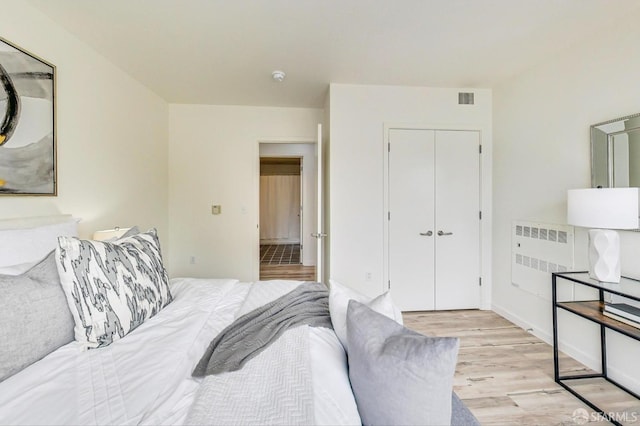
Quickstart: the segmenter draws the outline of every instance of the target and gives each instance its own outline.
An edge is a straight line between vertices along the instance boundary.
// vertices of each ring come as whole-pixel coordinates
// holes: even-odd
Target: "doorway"
[[[259,212],[259,256],[260,272],[259,279],[264,280],[276,279],[313,280],[315,275],[315,247],[311,242],[311,234],[315,226],[315,218],[313,213],[315,208],[315,170],[314,145],[307,143],[260,143]]]
[[[301,177],[302,159],[298,157],[260,157],[260,258],[261,264],[287,265],[301,264],[302,255],[301,251],[303,247],[301,243],[302,231],[302,192]]]
[[[261,256],[261,261],[265,260],[269,263],[295,264],[300,262],[301,239],[302,235],[302,194],[301,175],[302,159],[298,157],[260,157],[260,246],[266,246],[265,254],[269,253],[269,258]],[[284,256],[285,251],[288,255]]]

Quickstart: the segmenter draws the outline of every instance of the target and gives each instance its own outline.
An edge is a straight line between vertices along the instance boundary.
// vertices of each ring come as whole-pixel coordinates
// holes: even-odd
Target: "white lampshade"
[[[591,188],[589,189],[576,189],[568,191],[568,200],[567,223],[578,227],[609,229],[636,229],[640,227],[639,220],[639,188]]]
[[[123,228],[117,227],[113,229],[96,231],[93,235],[93,240],[101,241],[110,240],[114,240],[119,238],[127,232],[130,228]]]
[[[639,225],[639,203],[638,188],[594,188],[590,189],[568,190],[568,203],[567,222],[571,225],[590,228],[598,228],[589,230],[589,248],[588,252],[590,277],[602,282],[619,283],[621,276],[620,253],[620,239],[618,233],[613,229],[637,229]]]

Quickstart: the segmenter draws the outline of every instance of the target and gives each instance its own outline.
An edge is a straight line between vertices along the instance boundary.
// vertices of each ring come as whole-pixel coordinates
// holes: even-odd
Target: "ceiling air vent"
[[[458,103],[461,105],[473,105],[474,103],[474,93],[472,92],[459,92],[458,97]]]

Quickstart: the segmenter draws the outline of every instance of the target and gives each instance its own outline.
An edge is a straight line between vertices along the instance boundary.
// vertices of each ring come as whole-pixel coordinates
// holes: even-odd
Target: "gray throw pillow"
[[[452,387],[460,339],[448,337],[427,337],[404,327],[358,302],[350,300],[347,313],[347,329],[349,376],[362,422],[366,425],[445,425],[451,422]]]
[[[74,340],[73,319],[63,292],[56,266],[55,252],[52,252],[22,275],[0,275],[0,382],[13,375],[62,346]]]
[[[452,395],[452,408],[451,425],[470,426],[480,426],[480,423],[458,396],[455,392]]]
[[[150,231],[119,239],[113,242],[84,240],[71,237],[59,237],[56,252],[57,264],[62,286],[75,322],[75,339],[83,344],[88,349],[106,346],[123,337],[160,311],[163,307],[173,300],[168,285],[168,276],[163,264],[158,237],[155,228]]]

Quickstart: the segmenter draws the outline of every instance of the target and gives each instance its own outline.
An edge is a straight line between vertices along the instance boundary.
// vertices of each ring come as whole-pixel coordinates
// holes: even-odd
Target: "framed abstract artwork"
[[[53,196],[57,194],[55,111],[55,66],[0,38],[0,195],[44,195]]]

